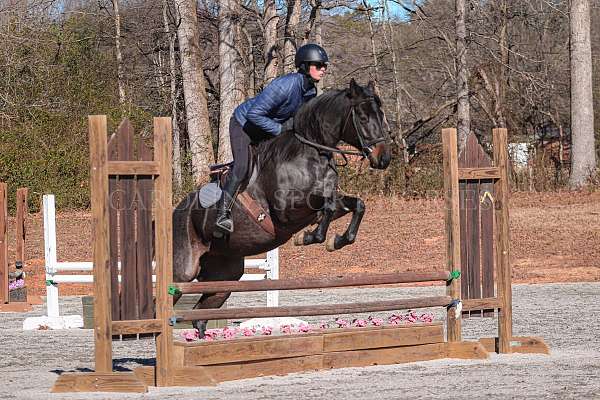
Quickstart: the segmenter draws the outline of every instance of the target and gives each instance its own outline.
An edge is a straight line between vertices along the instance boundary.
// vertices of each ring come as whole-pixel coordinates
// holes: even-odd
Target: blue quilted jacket
[[[299,73],[289,73],[274,80],[263,89],[257,96],[246,101],[237,107],[234,112],[235,118],[249,135],[252,136],[251,131],[259,130],[270,135],[276,136],[281,133],[282,125],[285,121],[294,116],[302,104],[316,96],[316,88],[305,76]]]

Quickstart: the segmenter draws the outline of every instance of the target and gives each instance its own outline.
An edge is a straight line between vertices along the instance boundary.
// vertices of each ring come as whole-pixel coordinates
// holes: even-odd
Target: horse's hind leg
[[[337,203],[337,208],[335,213],[333,219],[339,218],[349,212],[352,212],[352,218],[344,234],[330,237],[326,244],[326,248],[328,251],[332,251],[340,249],[347,245],[355,242],[360,224],[366,210],[366,207],[362,199],[349,196],[342,196]]]
[[[200,260],[201,267],[198,281],[237,281],[242,277],[244,270],[244,257],[231,257],[220,255],[212,255],[209,253],[205,253]],[[230,296],[231,292],[217,293],[203,294],[193,309],[205,309],[220,308]],[[198,330],[200,338],[204,337],[208,320],[196,320],[191,323]]]
[[[178,205],[173,212],[173,278],[174,282],[189,282],[197,278],[200,268],[200,257],[208,251],[208,246],[204,244],[195,229],[192,219],[192,210],[195,205],[195,194],[190,194],[183,200]]]

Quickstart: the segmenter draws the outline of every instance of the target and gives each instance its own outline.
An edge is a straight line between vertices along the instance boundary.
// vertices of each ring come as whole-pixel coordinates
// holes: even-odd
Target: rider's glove
[[[281,132],[292,131],[294,130],[294,121],[293,117],[291,117],[282,124]]]

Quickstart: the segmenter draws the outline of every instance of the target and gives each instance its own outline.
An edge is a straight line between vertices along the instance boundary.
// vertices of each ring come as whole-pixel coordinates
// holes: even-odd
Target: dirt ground
[[[188,387],[152,388],[145,394],[90,393],[50,394],[50,390],[60,373],[93,371],[93,331],[89,329],[22,331],[22,323],[24,316],[43,315],[45,311],[41,305],[28,314],[0,313],[0,373],[2,385],[0,399],[38,400],[113,399],[161,400],[166,399],[190,400],[205,399],[220,400],[311,399],[360,399],[445,400],[449,399],[494,400],[521,399],[533,400],[600,399],[600,325],[597,308],[600,283],[577,283],[571,284],[518,285],[513,286],[514,335],[541,336],[551,348],[551,355],[529,354],[492,355],[488,360],[465,360],[451,359],[402,364],[339,369],[241,380],[222,383],[214,387]],[[378,288],[296,291],[281,293],[281,305],[329,304],[439,295],[445,287],[429,287],[411,288]],[[114,369],[123,371],[152,363],[155,352],[153,340],[113,342]],[[466,340],[495,335],[497,320],[493,318],[470,318],[463,320],[463,335]],[[257,294],[250,300],[244,292],[232,300],[232,307],[255,306],[264,303],[264,294]],[[61,308],[67,315],[81,313],[81,299],[77,297],[61,297]],[[435,308],[436,321],[442,320],[444,311]]]
[[[280,274],[282,278],[306,276],[331,276],[358,273],[379,273],[440,270],[445,268],[444,205],[442,200],[405,200],[397,198],[374,197],[366,199],[367,213],[362,223],[356,243],[334,253],[327,253],[323,245],[296,248],[291,242],[281,247]],[[600,193],[516,193],[512,195],[510,210],[511,257],[513,265],[513,282],[518,283],[580,282],[600,282]],[[92,259],[90,214],[86,212],[62,212],[57,213],[57,240],[59,261],[88,261]],[[43,223],[41,213],[29,217],[27,228],[27,255],[28,287],[31,294],[45,294],[44,267]],[[61,288],[61,295],[85,294],[90,291],[91,285],[70,285]],[[342,232],[350,219],[346,217],[333,223],[330,232]]]
[[[379,399],[468,399],[479,400],[530,399],[600,399],[600,340],[597,307],[600,281],[600,193],[559,193],[555,194],[514,194],[511,205],[511,256],[514,268],[513,307],[514,334],[543,337],[551,349],[551,355],[492,355],[489,360],[441,360],[408,364],[345,369],[226,382],[213,388],[152,388],[148,394],[49,394],[50,389],[60,373],[93,370],[93,331],[88,329],[22,331],[24,317],[45,315],[45,307],[39,304],[29,313],[0,313],[0,376],[4,377],[0,399],[199,399],[329,399],[350,398]],[[322,245],[300,248],[288,243],[281,248],[281,277],[288,277],[437,270],[445,269],[443,207],[442,201],[406,201],[399,199],[371,198],[367,200],[368,210],[356,244],[334,254],[326,252]],[[279,297],[282,305],[317,304],[380,300],[439,294],[443,287],[420,287],[368,288],[361,292],[351,289],[285,292]],[[59,260],[82,261],[91,259],[91,238],[89,212],[58,213]],[[44,295],[43,254],[43,231],[41,215],[33,215],[28,222],[27,268],[29,292]],[[153,341],[114,342],[114,361],[117,371],[151,364],[154,356]],[[463,336],[467,340],[493,335],[498,326],[495,318],[470,318],[463,321]],[[69,295],[89,293],[91,285],[65,285],[61,289],[61,313],[81,315],[81,298]],[[232,297],[233,306],[250,306],[264,303],[264,293],[256,293],[252,299]],[[332,232],[344,229],[347,219],[334,223]],[[443,320],[443,310],[436,310],[436,320]]]

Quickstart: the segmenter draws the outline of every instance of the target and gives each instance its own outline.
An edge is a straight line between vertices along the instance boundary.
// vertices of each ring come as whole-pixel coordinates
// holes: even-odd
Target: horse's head
[[[353,78],[345,92],[350,104],[350,108],[344,122],[342,136],[342,140],[356,148],[368,159],[372,168],[380,169],[384,169],[388,167],[391,160],[390,137],[384,115],[381,106],[381,101],[375,92],[374,85],[372,81],[365,87],[358,85]]]

